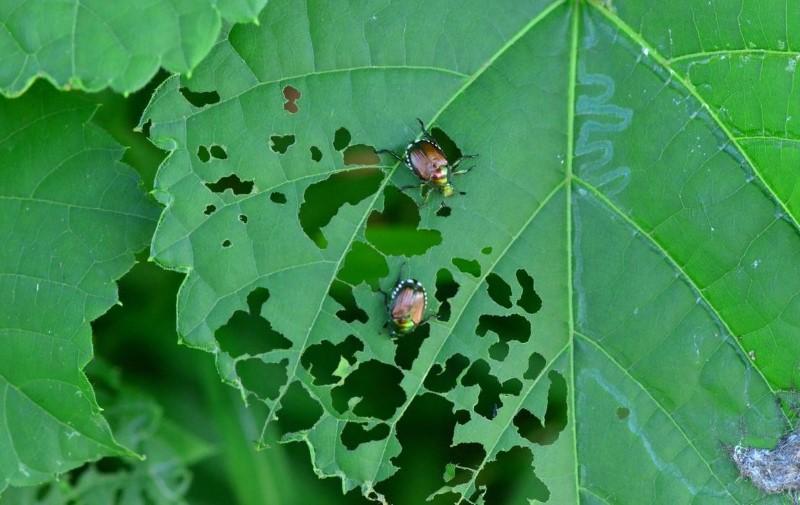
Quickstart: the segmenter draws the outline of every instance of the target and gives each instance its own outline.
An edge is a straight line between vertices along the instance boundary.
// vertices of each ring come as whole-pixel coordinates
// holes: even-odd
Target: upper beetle
[[[419,326],[426,323],[428,319],[423,316],[427,305],[427,294],[423,286],[419,281],[410,278],[398,281],[388,297],[387,310],[392,336],[411,333]]]
[[[463,159],[476,157],[478,155],[462,155],[458,160],[451,164],[448,160],[443,150],[430,133],[425,127],[421,119],[417,119],[422,131],[422,138],[408,144],[403,157],[389,150],[378,150],[379,153],[387,153],[406,164],[421,181],[421,188],[431,187],[440,191],[445,198],[454,194],[455,190],[450,180],[450,176],[465,174],[470,171],[473,167],[463,170],[457,170],[458,166]],[[417,187],[412,185],[402,188]]]

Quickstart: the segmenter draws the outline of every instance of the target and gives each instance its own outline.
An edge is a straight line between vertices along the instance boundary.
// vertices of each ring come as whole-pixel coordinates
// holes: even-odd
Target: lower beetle
[[[398,160],[404,162],[422,182],[420,186],[423,190],[427,188],[438,189],[445,198],[453,195],[455,191],[449,177],[464,174],[470,171],[473,167],[463,170],[456,170],[462,160],[475,157],[478,155],[464,155],[451,165],[447,159],[443,150],[426,128],[422,120],[417,118],[423,134],[421,139],[408,144],[403,157],[390,150],[383,149],[376,152],[381,153],[388,153]],[[403,189],[418,187],[413,185],[402,188]],[[429,192],[423,194],[426,201]]]
[[[392,336],[408,334],[429,320],[423,316],[427,305],[427,294],[422,284],[416,280],[411,278],[399,281],[388,296],[387,309]]]

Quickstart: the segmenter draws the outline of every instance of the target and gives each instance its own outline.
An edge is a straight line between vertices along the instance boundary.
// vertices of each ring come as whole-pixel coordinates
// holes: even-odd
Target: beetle
[[[387,313],[392,336],[403,335],[413,332],[416,328],[426,323],[428,319],[424,315],[427,304],[427,294],[422,284],[415,279],[409,278],[404,280],[399,280],[387,298]]]
[[[407,145],[404,156],[399,155],[390,150],[384,149],[376,151],[380,153],[388,153],[397,160],[405,163],[421,182],[419,186],[423,191],[427,188],[439,190],[445,198],[451,196],[456,192],[450,180],[451,176],[466,174],[474,167],[462,170],[457,170],[458,166],[463,159],[473,158],[478,155],[463,155],[455,162],[451,164],[447,158],[442,148],[426,128],[423,121],[417,118],[422,131],[422,137],[418,140],[412,142]],[[417,187],[415,184],[401,188],[406,189]],[[424,200],[428,199],[429,191],[424,193]]]

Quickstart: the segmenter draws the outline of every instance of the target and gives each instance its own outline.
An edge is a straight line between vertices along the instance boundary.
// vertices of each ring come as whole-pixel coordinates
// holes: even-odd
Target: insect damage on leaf
[[[283,106],[286,111],[293,114],[298,112],[299,108],[297,102],[301,96],[301,92],[297,89],[290,85],[288,85],[283,88],[283,95],[286,101]]]
[[[482,316],[537,318],[512,303],[523,296],[513,277],[522,256],[532,276],[537,270],[531,254],[521,254],[514,243],[550,193],[523,181],[525,200],[511,184],[504,189],[513,199],[486,200],[497,193],[499,178],[489,170],[463,181],[465,186],[485,189],[447,200],[447,206],[415,202],[416,192],[399,189],[415,175],[397,162],[379,167],[373,146],[403,146],[418,133],[416,114],[430,122],[440,155],[455,163],[483,141],[466,121],[446,119],[439,110],[458,90],[463,77],[424,69],[419,72],[437,84],[422,97],[414,87],[399,85],[408,78],[405,68],[394,72],[336,72],[246,85],[234,90],[220,85],[220,102],[195,111],[184,137],[173,135],[163,118],[153,121],[152,136],[178,144],[161,173],[162,190],[174,196],[166,213],[180,218],[166,220],[153,247],[165,264],[186,266],[189,272],[179,305],[179,325],[188,342],[216,353],[219,372],[264,410],[264,428],[259,442],[304,440],[311,446],[316,468],[323,475],[340,475],[346,488],[360,487],[364,494],[386,502],[424,461],[426,482],[412,490],[414,504],[438,492],[469,499],[481,474],[480,487],[494,486],[484,470],[514,446],[534,447],[511,422],[522,408],[550,427],[545,369],[524,377],[534,339],[509,334],[489,323],[482,337],[476,331]],[[413,275],[437,302],[423,315],[440,317],[392,339],[385,327],[387,306],[379,290],[388,290],[406,260]],[[227,189],[194,207],[217,206],[206,221],[183,219],[183,208],[196,178],[183,176],[186,150],[182,140],[194,146],[229,145],[228,159],[212,159],[200,164],[192,151],[190,170],[209,183],[235,172],[240,181],[253,181],[252,192],[238,198]],[[489,273],[505,278],[512,304],[496,305],[487,294],[484,282]],[[541,351],[549,370],[565,370],[565,354],[549,342]],[[275,332],[292,343],[253,355],[265,347],[264,341],[246,334],[252,330],[266,335]],[[184,107],[186,99],[167,82],[155,103]],[[220,45],[220,54],[235,50],[247,60],[246,35],[241,32]],[[301,92],[306,105],[295,113],[288,109],[287,81]],[[451,462],[464,469],[460,483],[442,480],[445,468]],[[269,298],[258,308],[248,297],[256,287],[269,289]],[[307,116],[315,107],[330,102],[337,114]],[[282,69],[254,67],[250,71],[257,79]],[[504,358],[489,349],[500,340],[507,352]],[[507,212],[518,221],[501,230]],[[545,236],[542,244],[559,244],[561,239]],[[280,205],[271,205],[271,194],[282,194]],[[221,240],[231,240],[231,248],[219,252]],[[195,78],[205,83],[212,75],[200,72]],[[455,145],[438,125],[446,123]],[[533,475],[532,463],[519,472]],[[256,384],[258,377],[279,385]],[[303,417],[301,405],[312,413]],[[529,234],[540,236],[533,225]]]
[[[328,243],[322,231],[345,203],[355,205],[375,193],[384,175],[376,168],[360,168],[335,173],[326,179],[308,186],[304,194],[304,200],[299,210],[299,217],[302,228],[311,239],[322,249],[326,248]]]

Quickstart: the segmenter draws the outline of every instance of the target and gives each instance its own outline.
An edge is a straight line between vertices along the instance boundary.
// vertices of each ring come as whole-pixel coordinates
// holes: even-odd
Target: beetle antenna
[[[403,161],[403,158],[394,152],[388,149],[382,149],[374,151],[378,154],[380,154],[385,153],[390,155],[399,161]]]
[[[420,118],[416,118],[419,124],[422,131],[426,137],[432,137],[431,133],[427,130],[424,123]]]

